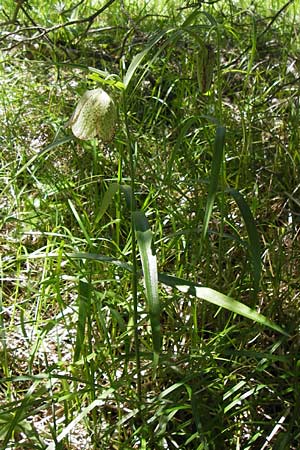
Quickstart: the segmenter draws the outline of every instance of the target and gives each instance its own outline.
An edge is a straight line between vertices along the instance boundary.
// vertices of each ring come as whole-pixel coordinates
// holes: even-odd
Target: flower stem
[[[127,107],[126,90],[123,93],[123,101],[126,135],[127,143],[129,151],[130,173],[131,199],[130,203],[131,213],[131,229],[132,251],[131,253],[132,257],[132,285],[133,307],[134,332],[135,354],[137,377],[137,394],[139,402],[139,409],[140,407],[142,398],[141,367],[140,346],[138,330],[138,290],[137,281],[138,277],[137,272],[136,239],[135,228],[133,218],[133,213],[136,209],[135,198],[135,156],[134,158],[135,148],[133,142],[132,143],[129,127],[127,113]]]

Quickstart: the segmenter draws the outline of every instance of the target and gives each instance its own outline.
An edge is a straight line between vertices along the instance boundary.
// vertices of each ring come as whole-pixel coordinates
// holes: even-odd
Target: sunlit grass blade
[[[242,383],[238,383],[235,387],[235,394],[234,398],[224,409],[224,413],[228,413],[231,409],[242,404],[243,400],[244,400],[251,396],[252,394],[257,393],[262,389],[266,388],[265,384],[260,384],[246,391],[242,390],[244,389],[239,389],[247,385],[246,384],[245,382],[240,382]]]
[[[248,235],[249,241],[249,246],[250,254],[252,262],[253,280],[254,288],[256,294],[259,289],[262,268],[260,238],[256,226],[254,218],[251,211],[242,194],[234,189],[229,189],[228,192],[232,195],[236,202],[240,210],[244,220],[246,227]]]
[[[167,36],[167,38],[160,45],[158,50],[154,56],[151,61],[152,62],[159,56],[164,48],[172,42],[184,34],[189,28],[189,27],[198,14],[199,11],[196,11],[191,14],[184,21],[181,26],[175,28],[171,28],[163,30],[155,34],[144,49],[136,55],[134,57],[129,67],[128,68],[123,80],[123,85],[126,89],[138,68],[143,64],[144,59],[147,55],[158,42]],[[215,21],[212,23],[215,24]],[[145,69],[145,67],[142,68]]]
[[[82,219],[76,209],[75,206],[71,200],[69,198],[68,202],[74,216],[77,222],[89,245],[91,246],[93,245],[90,237],[84,224]]]
[[[208,191],[208,195],[205,212],[203,224],[202,237],[202,243],[205,240],[212,211],[215,198],[218,186],[219,176],[223,158],[223,153],[225,138],[225,128],[222,126],[218,126],[216,130],[213,157],[212,161],[211,174]]]
[[[160,305],[158,293],[158,284],[157,261],[154,249],[152,243],[153,236],[146,217],[142,211],[135,211],[133,214],[133,219],[136,231],[136,235],[142,263],[145,286],[146,296],[148,304],[152,333],[153,347],[155,353],[159,354],[161,347],[160,315]]]

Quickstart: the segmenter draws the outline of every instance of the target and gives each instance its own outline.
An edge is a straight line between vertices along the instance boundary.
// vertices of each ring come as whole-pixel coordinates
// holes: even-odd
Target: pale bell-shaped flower
[[[111,141],[114,135],[115,126],[117,118],[117,113],[115,104],[113,100],[105,91],[98,87],[97,89],[89,90],[85,92],[79,101],[73,114],[67,125],[71,127],[73,133],[78,139],[87,140],[97,136],[105,142]]]

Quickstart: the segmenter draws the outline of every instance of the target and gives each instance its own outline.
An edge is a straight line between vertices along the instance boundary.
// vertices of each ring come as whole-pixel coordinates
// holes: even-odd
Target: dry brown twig
[[[13,44],[8,47],[1,49],[4,51],[10,51],[22,44],[30,42],[41,39],[46,37],[48,42],[52,42],[48,36],[51,32],[74,25],[85,23],[87,23],[87,26],[82,35],[81,39],[87,34],[95,19],[111,5],[116,1],[114,0],[110,0],[98,10],[94,13],[87,17],[80,19],[74,20],[61,24],[55,25],[52,27],[44,28],[35,23],[35,22],[31,17],[28,12],[24,7],[23,4],[25,0],[17,0],[18,6],[17,14],[20,8],[33,25],[33,27],[27,27],[21,28],[5,35],[4,37],[0,38],[0,42],[8,39],[6,38],[16,35],[20,36],[20,33],[30,30],[36,30],[39,32],[30,37],[23,37],[23,40],[18,39],[18,42]],[[16,9],[14,15],[15,17]]]

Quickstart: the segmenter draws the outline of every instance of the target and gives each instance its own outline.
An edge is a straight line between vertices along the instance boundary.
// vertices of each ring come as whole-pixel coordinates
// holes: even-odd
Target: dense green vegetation
[[[188,449],[297,450],[300,439],[299,326],[300,246],[299,43],[300,1],[260,0],[200,2],[114,0],[99,2],[92,0],[73,1],[3,0],[0,7],[0,118],[0,207],[0,449]],[[68,123],[81,96],[88,90],[101,87],[113,98],[119,113],[114,136],[109,143],[97,138],[82,140],[75,138]]]

